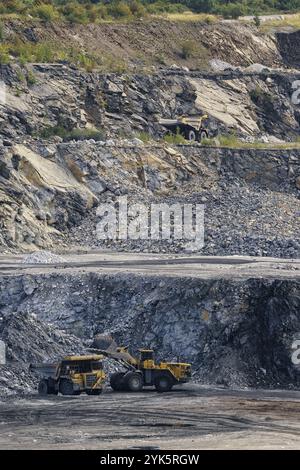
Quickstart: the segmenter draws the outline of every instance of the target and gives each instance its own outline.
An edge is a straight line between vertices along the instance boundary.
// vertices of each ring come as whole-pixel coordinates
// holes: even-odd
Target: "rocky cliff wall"
[[[293,342],[300,333],[299,311],[300,307],[299,282],[296,277],[263,279],[259,278],[240,279],[232,278],[203,279],[177,276],[119,274],[118,275],[95,273],[22,275],[0,276],[0,305],[2,322],[14,312],[25,314],[35,313],[37,320],[80,337],[87,343],[97,333],[111,333],[118,343],[129,345],[134,353],[141,346],[153,347],[158,353],[158,358],[192,361],[195,379],[207,383],[241,386],[268,386],[275,387],[299,385],[299,374],[291,360]],[[21,345],[15,344],[16,352]],[[45,348],[41,339],[40,348]]]

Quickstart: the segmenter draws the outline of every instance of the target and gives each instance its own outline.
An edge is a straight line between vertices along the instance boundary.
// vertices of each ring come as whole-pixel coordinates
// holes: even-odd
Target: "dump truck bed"
[[[56,363],[39,363],[35,364],[30,364],[30,369],[31,371],[36,373],[40,376],[46,378],[50,377],[55,378],[58,364]]]
[[[198,115],[196,116],[182,116],[175,119],[165,119],[163,118],[159,120],[159,124],[163,126],[168,129],[173,129],[179,126],[179,127],[186,126],[193,128],[199,131],[202,125],[203,120],[207,119],[208,115]]]

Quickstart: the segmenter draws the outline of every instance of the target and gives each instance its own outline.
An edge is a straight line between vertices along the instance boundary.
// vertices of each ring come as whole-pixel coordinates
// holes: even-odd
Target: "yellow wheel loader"
[[[78,395],[83,392],[89,395],[99,395],[102,391],[106,376],[103,367],[103,355],[89,355],[85,356],[66,356],[57,363],[51,364],[32,364],[29,369],[42,377],[38,386],[38,391],[40,395],[57,395],[59,392],[63,395]]]
[[[108,358],[112,359],[125,368],[125,372],[117,372],[112,374],[110,378],[110,384],[113,390],[120,391],[126,390],[136,392],[142,391],[143,387],[154,386],[158,392],[166,392],[171,390],[174,385],[186,383],[191,379],[191,364],[185,363],[161,362],[156,364],[154,360],[154,351],[150,349],[140,349],[140,358],[135,358],[129,353],[127,348],[123,347],[117,347],[116,350],[102,350],[101,353]]]

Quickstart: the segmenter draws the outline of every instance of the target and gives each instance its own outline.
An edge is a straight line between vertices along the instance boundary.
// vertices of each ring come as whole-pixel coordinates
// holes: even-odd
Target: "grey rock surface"
[[[19,357],[26,360],[58,353],[72,347],[79,349],[81,342],[92,345],[94,337],[99,333],[111,335],[118,345],[128,345],[135,355],[140,347],[153,347],[156,351],[157,359],[178,360],[192,362],[195,381],[233,386],[274,387],[295,387],[299,385],[299,372],[292,362],[292,344],[299,336],[299,276],[297,266],[280,264],[269,261],[269,270],[256,268],[251,263],[240,268],[208,265],[201,268],[201,276],[197,275],[197,270],[181,274],[188,267],[183,264],[180,271],[163,271],[157,267],[146,274],[142,265],[139,272],[126,272],[126,264],[120,273],[117,267],[87,268],[83,266],[69,270],[40,271],[23,274],[2,274],[0,278],[0,300],[2,321],[5,326],[2,330],[2,338],[9,341],[10,357]],[[31,312],[35,313],[36,319],[32,321]],[[208,275],[209,268],[213,273]],[[35,287],[28,290],[29,285]]]

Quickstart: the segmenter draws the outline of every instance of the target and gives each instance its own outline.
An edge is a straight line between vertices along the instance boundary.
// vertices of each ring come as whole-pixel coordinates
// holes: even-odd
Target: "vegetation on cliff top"
[[[253,15],[288,11],[294,12],[300,9],[300,0],[74,0],[70,1],[64,0],[2,0],[0,7],[0,14],[25,18],[28,17],[38,18],[44,21],[51,22],[61,20],[66,20],[73,23],[82,23],[132,19],[142,17],[149,15],[174,14],[178,13],[182,14],[187,11],[198,13],[213,14],[220,15],[230,18],[236,18],[242,15],[253,14]]]

